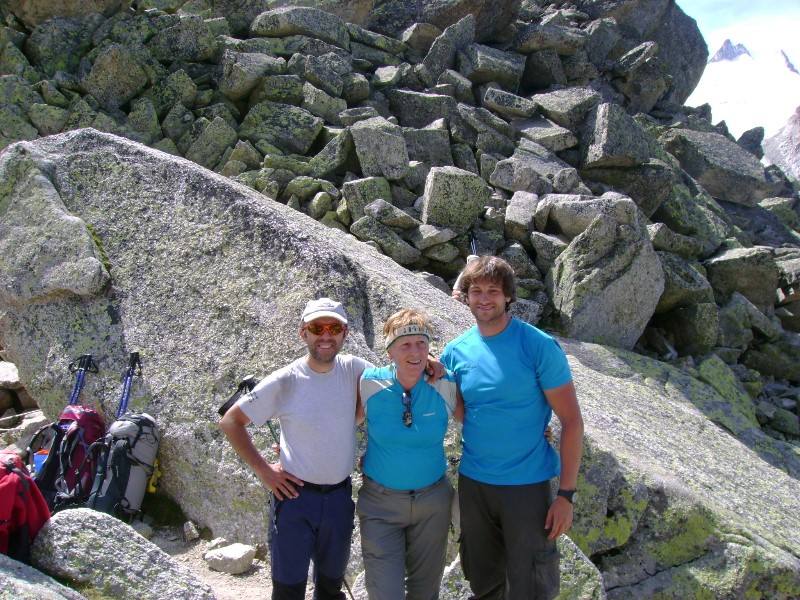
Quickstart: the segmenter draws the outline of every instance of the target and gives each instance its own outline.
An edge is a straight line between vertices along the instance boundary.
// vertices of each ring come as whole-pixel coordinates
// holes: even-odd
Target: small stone
[[[191,521],[186,521],[183,526],[183,536],[186,541],[193,541],[200,538],[198,530],[195,524]]]
[[[311,200],[308,207],[308,214],[317,221],[334,208],[333,207],[333,201],[330,195],[326,192],[320,191]]]
[[[210,568],[217,571],[233,574],[238,574],[246,572],[252,565],[256,550],[254,547],[239,543],[235,543],[230,545],[208,551],[204,555],[204,559]]]
[[[146,523],[142,521],[136,520],[131,525],[140,535],[146,539],[151,539],[154,533],[153,527]]]

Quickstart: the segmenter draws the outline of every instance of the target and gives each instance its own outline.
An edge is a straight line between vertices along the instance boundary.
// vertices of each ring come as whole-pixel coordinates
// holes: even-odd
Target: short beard
[[[329,358],[321,356],[317,349],[314,345],[308,346],[308,351],[311,358],[316,361],[322,363],[332,363],[335,359],[341,349],[341,346],[337,347],[335,351]]]

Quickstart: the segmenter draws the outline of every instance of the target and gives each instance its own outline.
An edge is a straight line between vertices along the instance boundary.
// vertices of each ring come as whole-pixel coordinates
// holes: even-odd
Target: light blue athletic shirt
[[[361,379],[360,388],[361,399],[364,406],[368,438],[363,467],[364,474],[385,487],[400,490],[419,489],[437,482],[445,474],[446,464],[443,442],[448,422],[456,403],[456,386],[454,374],[449,372],[432,385],[426,382],[424,376],[411,390],[411,406],[413,422],[409,428],[404,425],[402,417],[404,410],[402,399],[403,388],[396,379],[395,366],[365,369]]]
[[[448,344],[441,357],[442,364],[455,372],[465,405],[465,415],[463,427],[463,452],[459,470],[462,474],[477,481],[498,485],[530,484],[548,480],[560,473],[560,459],[543,435],[553,413],[542,391],[566,384],[572,379],[565,354],[555,339],[533,326],[512,318],[505,330],[494,336],[482,337],[476,325]]]

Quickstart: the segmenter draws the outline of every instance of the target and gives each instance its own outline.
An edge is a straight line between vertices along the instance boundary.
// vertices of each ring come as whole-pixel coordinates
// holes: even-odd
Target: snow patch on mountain
[[[726,40],[730,48],[726,49],[724,44],[714,56],[729,53],[739,47],[745,51],[734,52],[735,56],[709,62],[697,87],[685,103],[691,107],[707,103],[712,107],[713,122],[724,120],[730,132],[737,138],[745,131],[757,126],[764,126],[766,137],[772,136],[784,126],[800,104],[800,77],[786,52],[780,50],[768,52],[750,51],[742,44],[734,44]]]

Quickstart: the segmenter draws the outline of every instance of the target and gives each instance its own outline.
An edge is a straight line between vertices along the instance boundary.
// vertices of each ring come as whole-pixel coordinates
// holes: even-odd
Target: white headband
[[[386,337],[385,344],[385,348],[388,349],[394,341],[400,337],[414,335],[421,335],[427,338],[430,343],[432,337],[429,328],[415,324],[409,324],[395,329]]]

